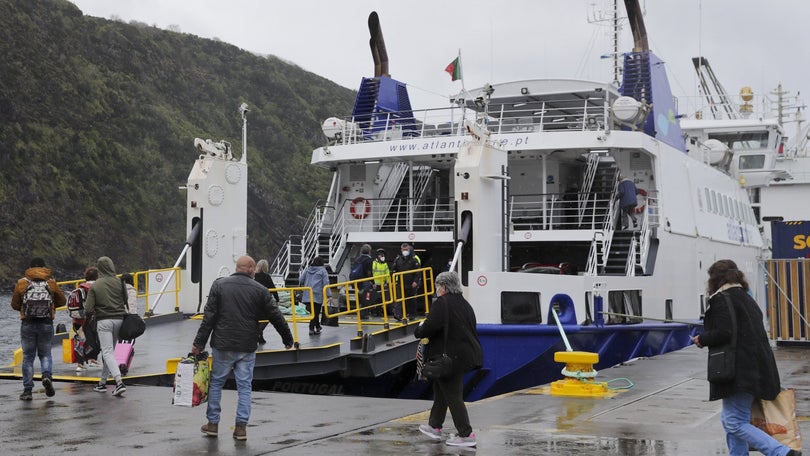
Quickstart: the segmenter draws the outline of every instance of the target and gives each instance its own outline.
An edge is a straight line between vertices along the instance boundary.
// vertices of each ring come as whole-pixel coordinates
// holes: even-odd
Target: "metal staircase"
[[[601,152],[595,152],[589,154],[581,193],[579,195],[578,207],[579,211],[579,226],[591,226],[600,228],[609,222],[610,206],[617,185],[619,170],[613,158]]]

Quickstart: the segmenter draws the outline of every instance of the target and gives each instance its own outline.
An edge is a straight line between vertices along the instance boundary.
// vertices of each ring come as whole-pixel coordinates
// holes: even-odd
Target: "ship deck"
[[[357,320],[342,317],[340,327],[325,327],[321,335],[311,337],[308,333],[308,322],[299,320],[296,324],[287,319],[298,345],[298,349],[285,350],[280,337],[270,324],[264,331],[266,343],[258,347],[254,379],[261,380],[339,373],[354,377],[374,377],[391,370],[413,359],[418,341],[412,335],[418,320],[407,324],[392,322],[387,330],[380,319],[363,319],[362,336],[358,336]],[[173,384],[173,367],[171,362],[188,355],[201,320],[185,318],[180,314],[165,314],[147,319],[147,331],[134,344],[135,355],[128,374],[123,377],[126,384],[165,386]],[[63,363],[62,341],[68,334],[59,334],[54,337],[53,352],[53,376],[56,381],[98,382],[101,372],[99,368],[87,370],[80,374],[75,373],[76,363]],[[21,366],[8,365],[0,368],[0,379],[21,378]],[[35,377],[39,376],[39,362],[35,360]]]
[[[0,423],[0,445],[10,454],[50,454],[69,451],[91,455],[118,452],[134,455],[144,454],[307,455],[328,452],[335,454],[473,454],[470,450],[451,448],[422,436],[415,428],[427,420],[430,401],[254,392],[247,442],[236,442],[230,435],[235,413],[236,391],[224,391],[220,438],[207,438],[200,433],[199,426],[204,423],[204,407],[192,408],[171,406],[171,388],[154,386],[130,386],[123,399],[93,392],[90,385],[73,382],[56,382],[57,395],[48,399],[38,385],[31,403],[16,400],[21,388],[18,380],[0,381],[0,394],[6,401],[5,414]],[[708,385],[705,379],[705,351],[692,347],[654,357],[640,359],[600,372],[599,381],[627,377],[635,386],[606,399],[586,399],[549,396],[547,387],[531,388],[467,404],[477,438],[479,454],[519,455],[532,454],[666,455],[726,454],[724,435],[719,420],[720,402],[708,402]],[[806,347],[778,347],[775,351],[784,387],[796,388],[800,426],[806,436],[810,430],[810,381]],[[452,431],[452,421],[448,415],[445,431]]]

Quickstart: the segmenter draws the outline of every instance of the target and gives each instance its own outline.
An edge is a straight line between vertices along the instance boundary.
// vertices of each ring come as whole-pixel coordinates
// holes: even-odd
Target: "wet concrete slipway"
[[[0,380],[0,398],[4,401],[0,418],[0,445],[3,454],[157,455],[184,454],[258,455],[269,454],[298,455],[434,455],[459,454],[508,455],[578,454],[597,455],[704,455],[727,454],[719,418],[720,402],[708,402],[708,385],[705,379],[705,351],[692,347],[674,353],[643,359],[600,372],[599,381],[626,377],[635,386],[608,399],[559,398],[547,394],[548,387],[529,389],[468,404],[471,419],[478,441],[478,449],[460,449],[430,440],[415,429],[426,420],[430,401],[400,400],[255,392],[247,442],[237,442],[231,437],[236,398],[236,391],[225,391],[219,438],[204,437],[198,429],[204,421],[204,407],[186,408],[171,405],[170,387],[130,386],[124,398],[93,392],[90,384],[56,382],[57,395],[48,399],[39,385],[31,402],[17,400],[22,387],[19,380]],[[778,347],[776,353],[784,387],[796,388],[800,424],[806,439],[810,439],[810,364],[808,347]],[[452,432],[452,422],[449,417],[444,430]]]

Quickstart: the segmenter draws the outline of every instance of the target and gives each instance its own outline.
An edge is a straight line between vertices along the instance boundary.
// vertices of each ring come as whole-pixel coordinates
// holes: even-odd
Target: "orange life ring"
[[[369,201],[362,197],[357,197],[352,200],[350,207],[350,212],[353,217],[357,219],[365,219],[371,211],[371,205]],[[365,205],[362,209],[358,209],[361,204]]]
[[[643,204],[634,208],[634,212],[637,214],[641,214],[645,211],[646,203],[646,198],[648,194],[646,190],[642,189],[637,189],[637,194],[643,196],[645,199],[645,204]]]

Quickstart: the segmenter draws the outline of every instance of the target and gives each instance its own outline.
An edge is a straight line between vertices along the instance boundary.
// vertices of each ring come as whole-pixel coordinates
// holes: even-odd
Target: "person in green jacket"
[[[85,307],[86,313],[94,313],[97,324],[97,329],[102,355],[103,368],[100,381],[93,389],[97,392],[103,393],[107,391],[106,383],[109,376],[113,376],[116,386],[112,393],[115,396],[120,396],[127,390],[122,381],[122,376],[114,355],[114,349],[126,310],[126,304],[128,297],[122,280],[117,277],[113,262],[109,257],[103,256],[97,260],[97,266],[99,273],[99,279],[95,281],[89,291]]]

